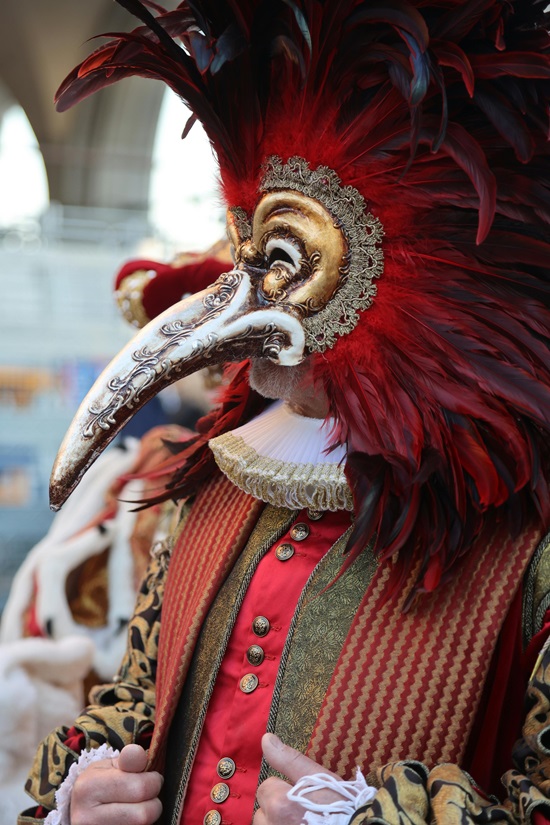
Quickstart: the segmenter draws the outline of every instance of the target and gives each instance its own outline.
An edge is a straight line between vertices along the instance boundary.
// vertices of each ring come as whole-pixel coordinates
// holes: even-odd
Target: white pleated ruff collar
[[[292,509],[308,508],[321,511],[353,510],[352,496],[344,474],[345,447],[339,447],[327,454],[331,422],[302,416],[294,412],[283,402],[276,402],[259,416],[243,426],[210,440],[209,444],[219,468],[238,487],[267,503]]]

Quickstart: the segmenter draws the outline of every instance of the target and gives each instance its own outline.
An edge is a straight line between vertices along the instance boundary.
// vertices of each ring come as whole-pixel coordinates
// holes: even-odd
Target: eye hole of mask
[[[265,252],[269,269],[276,263],[284,263],[286,266],[296,272],[301,264],[301,253],[293,244],[281,238],[271,238],[266,245]]]
[[[295,267],[295,262],[291,257],[289,253],[279,247],[275,247],[270,253],[268,260],[268,266],[270,267],[277,262],[284,262],[289,264]]]

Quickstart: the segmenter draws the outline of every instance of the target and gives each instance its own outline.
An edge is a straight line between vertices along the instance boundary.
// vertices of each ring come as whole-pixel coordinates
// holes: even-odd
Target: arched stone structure
[[[133,79],[108,89],[64,114],[55,113],[52,100],[56,87],[70,69],[90,51],[88,39],[99,32],[132,28],[136,22],[111,0],[97,0],[88,4],[75,3],[71,0],[50,0],[41,4],[13,3],[0,4],[0,78],[15,101],[22,105],[36,135],[46,164],[51,200],[65,204],[147,210],[152,148],[163,91],[160,84],[140,79]]]
[[[71,129],[63,141],[43,148],[50,184],[50,197],[65,204],[117,208],[147,210],[152,152],[158,117],[164,89],[160,84],[132,77],[123,83],[108,89],[79,105],[79,117],[73,121]]]

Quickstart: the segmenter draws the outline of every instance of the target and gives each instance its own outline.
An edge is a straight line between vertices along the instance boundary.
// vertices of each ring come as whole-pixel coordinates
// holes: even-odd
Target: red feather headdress
[[[385,267],[372,307],[363,312],[358,327],[317,358],[317,374],[330,399],[334,443],[347,445],[346,472],[355,496],[356,523],[350,546],[357,552],[374,533],[380,555],[399,559],[402,575],[420,558],[419,588],[432,590],[470,546],[487,518],[506,518],[515,532],[533,512],[549,523],[550,339],[549,262],[548,99],[550,67],[547,3],[527,0],[188,0],[171,12],[132,0],[117,0],[144,23],[132,33],[117,34],[76,69],[58,90],[58,107],[63,110],[97,89],[134,74],[161,79],[186,101],[205,128],[219,160],[223,188],[228,205],[253,210],[266,156],[303,156],[312,169],[325,164],[365,197],[369,210],[383,223]],[[250,390],[241,367],[220,409],[203,421],[199,437],[174,456],[174,477],[166,496],[187,496],[214,467],[206,440],[249,419],[264,403]]]

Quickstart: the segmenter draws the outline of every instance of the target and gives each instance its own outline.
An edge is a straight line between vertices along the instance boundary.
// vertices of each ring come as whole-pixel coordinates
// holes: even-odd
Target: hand
[[[154,825],[162,813],[162,805],[158,797],[164,779],[158,772],[146,772],[147,755],[144,749],[138,745],[132,744],[123,748],[118,758],[99,760],[91,764],[77,777],[71,794],[70,819],[71,825]]]
[[[270,777],[259,786],[257,796],[260,807],[254,816],[253,825],[301,825],[305,810],[299,803],[288,800],[287,794],[292,785],[276,777]],[[300,752],[286,745],[273,734],[265,734],[262,739],[262,745],[264,757],[271,767],[289,778],[292,784],[296,783],[302,776],[321,773],[336,776]],[[327,790],[313,793],[310,798],[320,804],[330,803],[340,798],[337,793]]]

